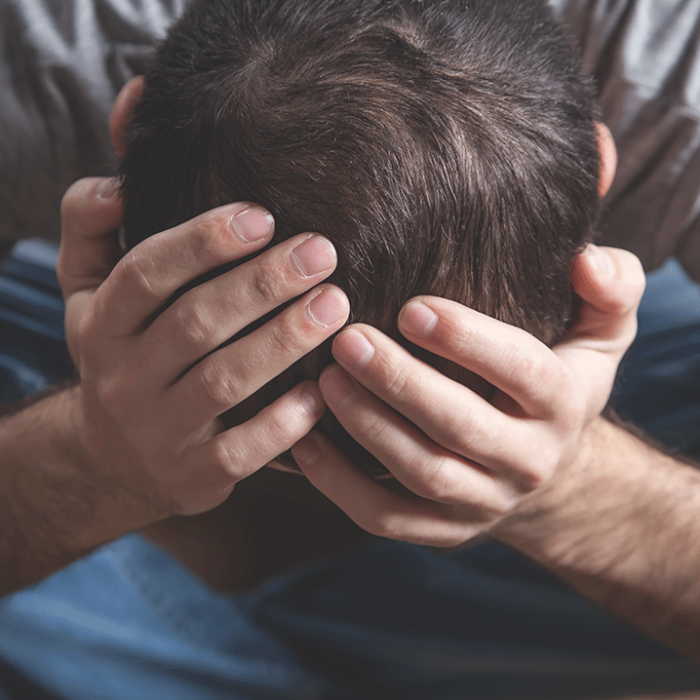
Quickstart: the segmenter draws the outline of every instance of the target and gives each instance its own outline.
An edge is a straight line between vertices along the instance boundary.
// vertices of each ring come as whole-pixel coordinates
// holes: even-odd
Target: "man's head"
[[[597,215],[599,173],[593,96],[568,38],[552,18],[545,0],[206,0],[195,2],[162,44],[125,134],[122,167],[126,236],[129,245],[215,206],[244,199],[264,205],[276,218],[275,242],[306,230],[326,234],[338,251],[338,269],[330,279],[348,294],[352,320],[373,324],[397,339],[396,318],[400,307],[416,293],[446,296],[529,331],[550,345],[565,331],[575,309],[569,278],[569,261],[592,236]],[[330,357],[326,346],[267,389],[267,401],[304,376],[315,375]]]

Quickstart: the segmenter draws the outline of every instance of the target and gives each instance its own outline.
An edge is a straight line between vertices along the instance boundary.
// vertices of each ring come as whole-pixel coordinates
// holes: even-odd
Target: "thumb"
[[[86,317],[95,291],[107,277],[119,257],[119,249],[117,231],[122,219],[122,209],[116,181],[103,178],[87,178],[78,181],[71,186],[63,197],[61,208],[62,226],[61,242],[56,267],[57,276],[65,302],[65,325],[68,348],[76,367],[80,370],[80,358],[76,343],[81,320]]]
[[[566,364],[588,396],[588,412],[591,417],[602,411],[609,397],[620,361],[635,338],[637,327],[637,310],[645,287],[645,276],[639,259],[631,253],[619,249],[588,246],[584,252],[576,258],[572,266],[572,281],[574,289],[582,301],[577,322],[553,350]]]
[[[578,322],[571,332],[580,338],[586,337],[600,345],[606,343],[605,351],[618,353],[620,359],[635,337],[637,325],[636,314],[645,286],[645,275],[640,261],[635,255],[625,250],[590,245],[575,260],[572,267],[572,283],[575,291],[582,299]]]
[[[60,248],[56,267],[59,283],[66,302],[77,291],[97,288],[106,278],[119,257],[117,233],[122,217],[121,201],[116,180],[103,178],[85,178],[74,183],[64,195],[61,206],[62,231]]]

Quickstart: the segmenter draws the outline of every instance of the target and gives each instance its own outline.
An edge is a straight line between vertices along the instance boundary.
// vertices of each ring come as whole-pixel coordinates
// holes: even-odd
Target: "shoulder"
[[[670,255],[685,256],[688,250],[688,239],[700,236],[700,43],[700,0],[550,0],[550,4],[568,27],[581,49],[583,60],[596,82],[602,119],[611,129],[618,148],[618,173],[606,203],[602,226],[606,242],[631,249],[640,256],[647,268],[657,267]],[[700,261],[683,261],[687,269],[700,270]]]
[[[0,92],[3,104],[0,114],[0,203],[0,241],[32,236],[58,238],[58,209],[61,196],[71,182],[87,174],[106,174],[111,168],[111,143],[108,135],[107,121],[112,102],[123,83],[146,67],[154,41],[160,38],[186,5],[186,0],[142,0],[136,3],[117,0],[86,0],[82,2],[38,2],[27,0],[0,0]]]

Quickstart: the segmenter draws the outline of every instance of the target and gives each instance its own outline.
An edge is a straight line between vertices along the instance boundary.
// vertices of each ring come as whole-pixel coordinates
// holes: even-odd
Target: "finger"
[[[507,417],[477,393],[416,358],[405,349],[373,327],[355,324],[338,334],[333,343],[333,353],[336,360],[370,392],[407,419],[438,445],[490,468],[496,467],[499,462],[490,458],[500,453],[502,433],[511,431],[510,424],[506,425]]]
[[[76,367],[80,367],[80,356],[76,346],[79,323],[84,319],[95,289],[106,279],[118,258],[117,229],[121,222],[121,201],[118,196],[116,181],[100,178],[86,178],[73,184],[64,195],[61,206],[62,226],[61,244],[56,265],[57,276],[65,302],[65,323],[68,348]]]
[[[324,285],[308,293],[301,299],[252,333],[210,355],[191,369],[163,395],[163,404],[183,405],[182,420],[184,429],[196,428],[243,401],[265,384],[313,349],[340,328],[346,320],[349,313],[347,297],[337,288],[330,285]]]
[[[326,409],[316,383],[308,381],[300,384],[246,422],[221,433],[210,440],[190,449],[183,460],[183,472],[192,481],[183,483],[184,493],[202,493],[200,502],[191,504],[190,513],[201,512],[215,506],[223,500],[237,482],[247,477],[288,449],[310,431]]]
[[[438,448],[465,458],[468,464],[484,467],[500,484],[505,493],[530,491],[547,478],[556,462],[557,453],[553,451],[552,426],[546,421],[538,421],[513,411],[512,402],[503,394],[494,395],[490,402],[469,387],[447,377],[439,371],[414,357],[406,350],[374,328],[356,323],[340,333],[333,341],[333,356],[370,392],[368,396],[377,397],[420,429],[420,434],[433,440],[428,452],[420,457],[428,461]],[[361,394],[355,395],[356,405],[334,404],[321,385],[334,413],[341,419],[341,413],[349,413],[345,421],[348,425],[355,420],[355,414],[367,415],[375,409],[363,404]],[[418,453],[415,447],[407,447],[401,452],[403,461]],[[368,437],[351,430],[353,436],[360,441]],[[534,454],[531,448],[534,440],[539,449]],[[367,447],[374,453],[376,447]]]
[[[271,215],[262,208],[246,203],[237,203],[212,210],[167,231],[159,233],[140,243],[122,258],[97,293],[95,299],[103,326],[111,337],[123,337],[140,331],[148,319],[165,304],[176,291],[199,276],[222,265],[249,255],[264,245],[272,236],[274,225]]]
[[[546,419],[554,414],[565,399],[561,394],[564,369],[550,349],[534,337],[522,330],[496,320],[453,301],[437,297],[421,296],[410,300],[401,311],[398,322],[400,333],[416,344],[467,369],[499,389],[517,403],[530,417]]]
[[[258,320],[280,305],[302,294],[331,274],[337,262],[335,250],[328,240],[318,235],[302,234],[280,244],[229,272],[221,275],[187,292],[156,319],[141,340],[143,356],[151,358],[155,372],[172,380],[182,374],[186,369],[253,322]]]
[[[581,338],[586,335],[600,343],[608,343],[607,349],[627,348],[636,334],[636,314],[645,286],[645,276],[641,263],[637,257],[628,251],[589,245],[584,252],[576,258],[572,266],[572,281],[574,289],[584,302],[574,332],[570,334]]]
[[[572,273],[574,288],[583,299],[577,323],[565,337],[553,350],[576,379],[578,385],[586,388],[587,416],[597,415],[607,403],[620,361],[636,335],[637,323],[636,312],[644,290],[645,280],[641,264],[635,256],[625,251],[610,248],[600,249],[590,245],[586,252],[574,262]]]
[[[62,228],[61,244],[56,269],[63,296],[67,299],[76,292],[88,288],[93,289],[99,286],[108,275],[118,258],[118,245],[116,232],[121,222],[121,204],[116,181],[103,178],[85,178],[74,183],[64,195],[61,206]]]
[[[478,514],[491,518],[505,506],[504,499],[507,489],[487,470],[473,461],[460,457],[451,450],[439,445],[399,414],[355,381],[340,366],[334,365],[324,371],[318,382],[325,401],[343,427],[384,465],[398,481],[413,493],[425,499],[445,504],[467,504]]]
[[[360,527],[372,534],[392,539],[439,547],[458,546],[478,532],[478,526],[464,524],[455,511],[449,507],[410,495],[392,492],[355,468],[349,460],[324,436],[317,431],[313,431],[291,449],[295,460],[311,483],[342,510]]]

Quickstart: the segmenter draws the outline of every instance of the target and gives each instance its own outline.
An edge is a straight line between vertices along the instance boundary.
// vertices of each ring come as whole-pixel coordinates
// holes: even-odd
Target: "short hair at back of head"
[[[570,281],[570,260],[592,238],[598,212],[598,159],[593,91],[570,40],[543,0],[195,0],[159,47],[126,135],[126,153],[121,163],[125,231],[129,246],[213,207],[235,201],[255,201],[270,210],[277,221],[274,243],[306,230],[320,232],[335,243],[339,267],[330,279],[348,294],[352,320],[372,324],[407,346],[395,327],[400,306],[417,293],[445,296],[529,331],[549,345],[562,336],[576,312]],[[314,377],[331,360],[328,342],[264,389],[260,399],[267,403],[307,375]],[[328,414],[319,425],[359,462],[372,462]],[[423,352],[422,357],[445,370],[445,364]]]

